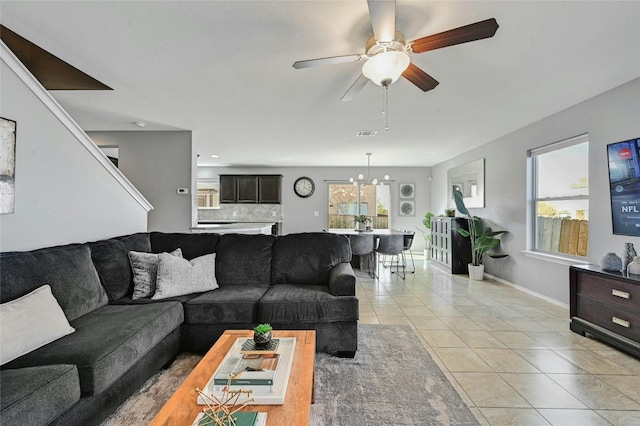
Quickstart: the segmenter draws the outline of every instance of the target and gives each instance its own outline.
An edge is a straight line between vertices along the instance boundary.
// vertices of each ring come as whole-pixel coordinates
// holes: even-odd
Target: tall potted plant
[[[470,214],[464,203],[463,194],[458,190],[454,190],[453,193],[456,206],[458,211],[465,215],[468,220],[468,231],[461,228],[457,228],[458,233],[465,237],[470,237],[472,256],[472,262],[469,266],[469,275],[471,279],[478,280],[483,280],[484,266],[482,263],[484,255],[486,254],[494,258],[500,258],[507,257],[507,254],[488,253],[489,251],[498,247],[501,243],[499,239],[495,237],[506,232],[505,230],[499,231],[493,231],[488,227],[484,227],[482,218]]]
[[[419,232],[423,235],[425,241],[425,245],[424,254],[425,258],[429,258],[430,251],[431,233],[431,218],[436,215],[431,212],[427,212],[424,217],[422,221],[423,225],[424,225],[425,229],[417,228]]]

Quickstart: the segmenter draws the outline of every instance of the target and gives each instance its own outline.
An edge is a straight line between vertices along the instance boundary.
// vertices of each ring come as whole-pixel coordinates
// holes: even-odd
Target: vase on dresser
[[[632,274],[635,275],[640,275],[640,256],[636,256],[632,262],[627,266],[627,272],[630,276]]]
[[[621,271],[625,272],[626,270],[627,272],[627,266],[633,261],[637,254],[633,245],[633,243],[625,243],[624,246],[621,258],[622,258],[622,267]]]

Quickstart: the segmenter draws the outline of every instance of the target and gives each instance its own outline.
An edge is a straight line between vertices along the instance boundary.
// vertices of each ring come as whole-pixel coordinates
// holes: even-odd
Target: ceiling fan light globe
[[[373,82],[382,87],[383,81],[391,79],[391,83],[396,81],[408,67],[410,63],[409,57],[406,53],[398,51],[384,51],[368,59],[362,67],[362,73]]]

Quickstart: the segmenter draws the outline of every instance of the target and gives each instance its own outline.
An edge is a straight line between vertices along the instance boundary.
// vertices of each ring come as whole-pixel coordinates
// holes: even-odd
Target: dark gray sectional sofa
[[[249,329],[262,322],[271,323],[275,329],[315,329],[317,333],[317,350],[344,356],[353,356],[357,348],[358,300],[355,295],[355,277],[350,265],[351,251],[347,237],[325,233],[306,233],[281,236],[256,235],[178,234],[153,232],[134,234],[101,241],[46,248],[27,252],[0,253],[0,302],[5,303],[20,297],[47,283],[75,332],[74,332],[4,364],[0,371],[1,425],[84,425],[97,424],[111,413],[152,375],[183,351],[205,353],[226,329]],[[179,247],[187,260],[216,252],[215,273],[219,289],[160,300],[132,299],[133,281],[128,251],[157,253],[170,252]]]

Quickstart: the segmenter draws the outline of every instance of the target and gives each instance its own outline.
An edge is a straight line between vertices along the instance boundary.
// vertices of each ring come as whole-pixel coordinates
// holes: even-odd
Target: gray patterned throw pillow
[[[134,288],[132,299],[135,300],[153,296],[156,290],[157,273],[159,260],[159,254],[142,252],[131,251],[128,253],[133,274]],[[179,248],[170,253],[170,255],[182,258],[182,250]]]
[[[179,258],[162,252],[159,257],[156,291],[152,299],[154,300],[217,289],[218,285],[215,276],[215,254],[211,254],[199,257],[189,261],[183,258]]]

